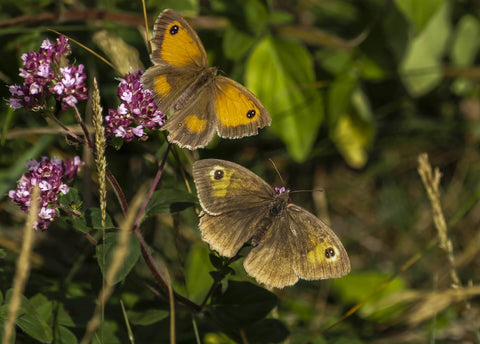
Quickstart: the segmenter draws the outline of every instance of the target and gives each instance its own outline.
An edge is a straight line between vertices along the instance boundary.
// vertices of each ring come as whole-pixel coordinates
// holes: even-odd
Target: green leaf
[[[266,26],[268,18],[268,14],[267,9],[261,1],[257,0],[244,0],[242,6],[245,12],[245,16],[247,21],[247,26],[250,32],[257,35],[262,34]]]
[[[358,78],[356,73],[349,71],[339,75],[334,81],[328,91],[328,120],[329,128],[332,132],[337,126],[339,121],[344,115],[350,111],[352,95],[358,83]]]
[[[319,128],[324,118],[322,95],[314,88],[315,78],[312,55],[302,45],[294,41],[276,38],[266,37],[255,48],[247,62],[245,78],[247,87],[256,94],[269,111],[272,117],[272,128],[284,141],[291,155],[298,163],[306,160],[314,143]]]
[[[52,313],[53,309],[53,302],[48,300],[48,298],[44,295],[39,293],[32,297],[31,297],[29,301],[31,306],[32,306],[41,318],[46,320],[47,321],[51,320]]]
[[[254,38],[248,34],[235,28],[236,27],[229,27],[225,32],[223,39],[223,51],[226,57],[233,60],[238,60],[244,57],[245,55],[252,46],[254,42]]]
[[[471,15],[467,14],[462,17],[458,23],[455,32],[453,40],[453,46],[450,52],[450,57],[454,65],[459,66],[469,66],[473,64],[479,48],[480,46],[480,41],[477,39],[480,35],[480,23],[478,19]]]
[[[224,264],[223,265],[224,260],[220,257],[213,253],[210,253],[209,256],[210,261],[214,268],[219,269],[223,268]]]
[[[169,316],[169,312],[165,310],[153,309],[148,310],[144,310],[140,312],[132,311],[127,311],[127,315],[129,320],[131,324],[136,325],[140,325],[145,326],[153,324],[162,320]]]
[[[67,312],[64,307],[63,303],[62,303],[57,306],[57,313],[55,319],[57,324],[60,325],[70,327],[74,327],[75,325],[71,317]]]
[[[100,208],[99,208],[91,207],[93,208],[88,208],[85,212],[84,216],[86,223],[86,225],[90,228],[97,229],[101,230],[102,228],[101,216],[101,212]],[[114,228],[113,222],[108,214],[106,214],[106,229]]]
[[[467,14],[462,17],[457,25],[453,40],[453,46],[450,52],[450,57],[454,66],[466,67],[472,65],[478,52],[480,45],[478,38],[480,35],[480,23],[477,18]],[[457,78],[452,85],[452,91],[458,95],[464,95],[470,92],[476,87],[476,83],[467,78]]]
[[[206,246],[202,245],[203,246],[198,245],[191,248],[186,259],[185,268],[185,275],[186,287],[188,292],[189,298],[195,302],[200,303],[204,299],[213,282],[212,278],[208,272],[214,268],[208,263],[209,259],[208,258],[210,251]]]
[[[39,155],[46,150],[48,146],[49,146],[57,139],[56,135],[41,135],[35,143],[31,148],[20,155],[17,153],[17,158],[14,164],[10,164],[9,168],[5,170],[4,169],[0,170],[0,195],[8,194],[8,190],[14,187],[15,181],[19,179],[21,175],[27,171],[25,164],[26,161],[33,159],[37,159]]]
[[[245,333],[249,343],[278,343],[283,342],[287,338],[289,334],[288,330],[282,322],[276,319],[262,319],[262,320],[245,328]]]
[[[47,325],[46,319],[37,313],[35,306],[32,305],[28,299],[22,296],[22,303],[18,313],[16,323],[19,328],[27,334],[38,341],[44,343],[50,343],[53,339],[53,335],[52,330],[48,324]],[[6,299],[7,303],[3,307],[7,308],[10,301],[11,295],[11,290],[9,290]]]
[[[100,208],[90,208],[85,211],[82,217],[72,217],[70,220],[74,229],[79,231],[83,233],[88,233],[91,229],[95,229],[102,230],[101,219],[101,212]],[[114,228],[114,226],[111,218],[107,212],[106,217],[106,229]]]
[[[165,9],[170,8],[174,9],[180,13],[184,16],[194,16],[198,14],[199,10],[199,0],[163,0],[156,5],[159,6],[159,10],[162,11]],[[158,13],[153,14],[157,15]]]
[[[229,281],[227,290],[222,294],[221,288],[217,288],[212,296],[212,302],[211,307],[212,313],[212,317],[217,324],[226,329],[237,329],[256,322],[264,318],[277,304],[277,299],[276,295],[251,283],[247,282]]]
[[[59,199],[60,203],[61,204],[68,208],[75,210],[79,210],[82,206],[83,202],[80,196],[78,189],[71,187],[70,187],[68,193],[64,195],[62,194]]]
[[[399,9],[407,18],[414,26],[417,33],[421,32],[429,21],[435,14],[439,7],[447,1],[443,0],[396,0],[395,3]]]
[[[116,333],[118,330],[118,325],[116,322],[110,321],[106,321],[102,323],[103,334],[103,338],[101,338],[98,331],[97,332],[92,341],[93,344],[106,344],[104,343],[113,344],[118,344],[123,343],[117,338]]]
[[[343,304],[352,304],[362,302],[374,292],[375,292],[375,297],[368,300],[365,305],[360,308],[359,313],[361,317],[376,321],[386,321],[393,318],[398,315],[396,311],[403,309],[400,305],[392,302],[385,304],[385,300],[388,300],[388,297],[398,292],[406,289],[406,285],[403,279],[397,277],[392,281],[383,289],[377,292],[374,291],[391,276],[376,272],[351,272],[350,274],[339,279],[332,280],[333,284],[332,288],[340,297]]]
[[[373,134],[373,116],[368,99],[361,89],[358,86],[353,92],[349,101],[352,104],[351,109],[340,118],[331,134],[332,141],[336,144],[337,148],[349,165],[354,168],[362,168],[366,163],[368,158],[368,154],[367,150],[372,142]]]
[[[78,343],[78,340],[74,334],[67,328],[63,326],[56,326],[55,329],[55,344],[74,344]]]
[[[198,202],[196,196],[183,190],[175,189],[162,189],[154,192],[146,209],[146,214],[167,214],[181,211],[187,208],[192,206]]]
[[[436,12],[420,35],[416,37],[410,42],[403,60],[400,65],[400,71],[402,80],[411,95],[417,97],[425,94],[434,88],[441,81],[442,77],[441,63],[451,31],[450,16],[450,7],[446,1]]]
[[[353,55],[353,50],[347,50],[349,51],[324,48],[326,49],[319,49],[315,54],[316,59],[321,65],[324,69],[332,74],[337,75],[344,72],[352,63]]]
[[[124,261],[122,267],[115,278],[114,283],[118,283],[124,279],[135,265],[138,260],[140,256],[140,245],[137,238],[132,234],[130,234],[129,247],[127,256]],[[111,232],[106,234],[106,243],[103,243],[96,246],[96,251],[97,261],[101,269],[103,274],[107,273],[103,269],[102,259],[104,250],[106,255],[105,257],[106,271],[111,266],[113,257],[114,250],[116,249],[119,234]]]

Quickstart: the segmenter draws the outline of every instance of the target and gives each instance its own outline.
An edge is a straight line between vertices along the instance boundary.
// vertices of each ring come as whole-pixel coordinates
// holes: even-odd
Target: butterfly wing
[[[273,188],[257,175],[242,166],[228,161],[216,159],[203,159],[195,162],[193,166],[193,174],[196,187],[197,187],[199,199],[203,209],[207,214],[214,215],[220,215],[233,210],[246,210],[258,207],[263,207],[269,204],[275,195]]]
[[[211,124],[215,121],[214,114],[209,96],[207,91],[204,87],[200,92],[198,97],[189,100],[185,106],[171,114],[162,129],[169,131],[168,141],[177,144],[183,148],[187,148],[191,150],[204,147],[210,142],[215,132],[215,126]]]
[[[203,209],[203,213],[200,220],[199,226],[202,233],[202,239],[208,243],[212,249],[227,257],[233,257],[247,240],[253,236],[259,225],[268,215],[270,201],[274,196],[274,191],[265,181],[244,167],[231,162],[214,159],[205,159],[194,162],[193,171],[194,179],[198,192],[199,199]]]
[[[294,253],[289,231],[289,219],[285,216],[272,217],[270,224],[263,228],[261,238],[260,235],[254,246],[245,259],[243,264],[246,271],[250,276],[254,277],[257,281],[270,287],[282,288],[286,286],[295,284],[299,278],[292,267],[292,262]]]
[[[145,87],[151,91],[159,110],[166,113],[177,103],[188,87],[194,83],[197,78],[198,70],[190,68],[184,68],[167,65],[161,64],[163,65],[155,65],[147,69],[143,75],[141,80]]]
[[[156,65],[161,65],[166,64],[171,66],[184,67],[195,67],[198,69],[203,69],[208,67],[207,55],[203,46],[197,34],[180,14],[168,8],[160,14],[155,23],[152,41],[154,47],[151,56],[152,62]]]
[[[271,118],[268,111],[254,94],[240,84],[228,78],[221,76],[216,76],[214,80],[214,85],[213,89],[214,95],[214,109],[216,114],[218,134],[222,137],[229,138],[239,138],[254,135],[258,133],[258,129],[260,129],[271,124]]]
[[[350,272],[350,263],[347,253],[339,239],[331,229],[315,216],[299,206],[292,204],[288,204],[282,214],[273,218],[271,225],[264,230],[264,234],[248,255],[244,262],[244,267],[248,274],[256,278],[258,282],[274,287],[281,288],[296,283],[299,278],[311,280],[340,277]]]
[[[176,12],[168,9],[162,12],[157,19],[154,28],[153,37],[151,41],[153,45],[153,51],[150,57],[154,65],[146,70],[142,77],[142,82],[146,88],[151,90],[159,108],[162,112],[166,113],[172,106],[176,104],[184,92],[197,80],[199,73],[208,68],[208,62],[205,50],[195,31],[190,26],[183,17]]]
[[[305,279],[322,279],[340,277],[348,273],[351,270],[349,258],[346,251],[338,237],[328,226],[315,216],[306,210],[294,204],[290,204],[287,209],[290,230],[293,234],[290,239],[294,246],[293,268],[299,277]]]

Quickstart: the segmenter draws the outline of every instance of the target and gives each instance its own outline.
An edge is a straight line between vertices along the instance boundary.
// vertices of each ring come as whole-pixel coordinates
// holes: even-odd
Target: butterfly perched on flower
[[[151,58],[154,65],[148,69],[142,77],[142,81],[147,88],[151,90],[160,110],[165,113],[174,110],[161,130],[169,130],[168,140],[179,145],[192,150],[206,146],[217,132],[219,136],[234,139],[257,134],[259,129],[271,124],[271,119],[267,110],[253,93],[236,81],[220,75],[215,67],[209,67],[206,52],[197,34],[182,16],[168,8],[160,14],[155,23],[152,42],[154,46]]]
[[[289,198],[289,192],[284,188],[273,188],[262,179],[247,169],[232,162],[215,159],[205,159],[194,162],[193,175],[203,213],[201,214],[199,226],[202,233],[202,239],[208,243],[213,250],[226,257],[234,257],[245,243],[251,239],[252,249],[246,256],[243,264],[247,273],[259,282],[271,287],[282,288],[296,283],[300,278],[310,280],[340,277],[350,272],[350,262],[346,251],[336,234],[322,221],[306,210],[292,203]]]

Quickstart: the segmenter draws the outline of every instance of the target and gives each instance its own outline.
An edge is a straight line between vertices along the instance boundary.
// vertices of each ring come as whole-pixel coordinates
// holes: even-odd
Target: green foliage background
[[[284,342],[291,343],[480,343],[478,283],[480,225],[480,96],[479,90],[480,5],[477,1],[443,0],[349,1],[345,0],[269,1],[174,0],[146,2],[151,23],[164,8],[172,8],[189,17],[208,53],[211,64],[253,91],[272,114],[272,125],[257,136],[236,140],[215,139],[206,149],[192,152],[175,149],[191,183],[190,166],[194,159],[211,157],[230,160],[245,165],[273,185],[282,186],[269,159],[273,160],[291,190],[324,190],[293,194],[293,201],[316,213],[320,218],[330,223],[349,253],[353,272],[338,280],[302,281],[282,290],[267,291],[246,275],[239,259],[228,267],[225,260],[211,254],[199,235],[195,196],[188,194],[177,161],[170,155],[158,190],[147,209],[141,230],[156,260],[167,265],[175,291],[200,305],[215,280],[219,282],[202,313],[181,305],[177,306],[175,322],[178,343]],[[76,185],[76,200],[85,216],[80,219],[60,218],[45,233],[37,233],[33,265],[17,323],[17,343],[77,343],[83,334],[103,281],[96,254],[113,249],[115,238],[96,248],[86,236],[100,233],[95,167],[89,152],[65,137],[60,129],[40,113],[10,109],[6,100],[0,104],[1,143],[0,170],[0,324],[4,322],[25,218],[6,195],[25,170],[24,161],[47,155],[70,157],[81,154],[88,163]],[[0,2],[0,78],[5,85],[19,83],[20,55],[37,48],[46,37],[56,38],[47,28],[58,30],[112,60],[114,55],[102,50],[93,35],[103,30],[130,46],[121,57],[136,59],[147,68],[150,64],[143,34],[141,2],[117,0],[69,2],[19,0]],[[132,240],[130,254],[105,312],[104,343],[129,343],[120,301],[124,303],[136,343],[170,341],[168,294],[157,285],[139,253],[138,243]],[[144,182],[153,178],[166,147],[163,133],[150,133],[148,141],[108,147],[108,165],[130,200]],[[451,285],[447,255],[439,246],[427,196],[417,171],[417,156],[426,151],[432,164],[442,171],[441,200],[456,261],[455,268],[464,286],[471,286],[470,298],[448,296]],[[118,107],[116,73],[87,51],[72,43],[75,62],[85,64],[89,82],[99,79],[103,109]],[[110,229],[122,222],[121,210],[110,189],[108,208]],[[330,330],[320,333],[356,304],[362,307]],[[66,111],[59,117],[65,125],[76,125],[72,112]],[[80,107],[88,123],[91,114],[88,105]],[[1,99],[9,99],[8,87],[0,87]],[[160,291],[162,298],[152,294],[149,285]]]

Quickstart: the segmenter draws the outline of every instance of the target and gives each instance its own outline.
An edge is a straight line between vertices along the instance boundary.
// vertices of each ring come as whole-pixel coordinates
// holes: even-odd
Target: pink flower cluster
[[[22,55],[23,67],[25,68],[20,68],[20,75],[24,80],[23,86],[15,85],[8,86],[11,94],[10,107],[14,109],[25,108],[37,111],[45,107],[45,97],[49,94],[54,95],[57,100],[61,102],[62,109],[72,108],[80,101],[88,99],[87,90],[85,84],[86,76],[83,65],[69,65],[67,57],[72,52],[68,40],[65,36],[60,36],[53,45],[48,39],[43,41],[39,52],[29,52]]]
[[[65,162],[54,158],[43,157],[41,161],[32,160],[25,163],[29,170],[29,172],[23,175],[17,183],[17,189],[9,191],[9,196],[23,211],[27,212],[31,205],[31,195],[34,185],[38,185],[40,189],[40,210],[38,216],[38,220],[35,224],[35,229],[44,231],[59,215],[58,209],[59,205],[59,195],[69,193],[69,187],[64,182],[72,179],[79,171],[84,164],[78,156],[73,159],[66,159]]]
[[[144,89],[143,84],[139,81],[143,72],[139,70],[128,74],[122,79],[120,79],[120,83],[118,87],[118,95],[121,101],[117,109],[109,109],[108,114],[105,118],[106,124],[106,136],[112,136],[121,137],[127,142],[132,140],[136,137],[146,139],[145,129],[155,130],[162,126],[166,118],[157,107],[150,90]]]

